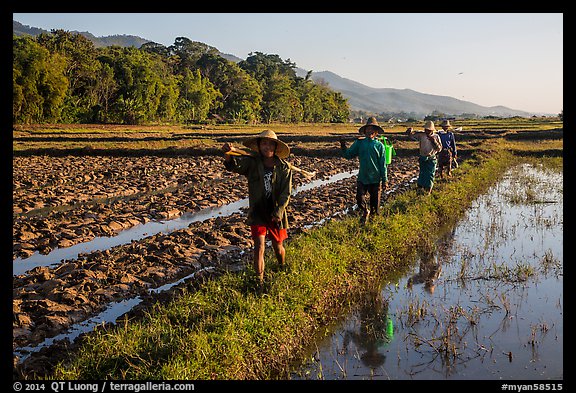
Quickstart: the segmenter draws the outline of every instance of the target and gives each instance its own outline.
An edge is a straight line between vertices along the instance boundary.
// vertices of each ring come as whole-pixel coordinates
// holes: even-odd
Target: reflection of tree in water
[[[414,284],[424,284],[424,289],[430,294],[434,293],[436,285],[436,281],[439,277],[442,269],[438,258],[435,252],[426,249],[420,256],[420,263],[418,272],[408,279],[407,284],[408,289],[412,289]]]
[[[347,349],[350,342],[353,342],[361,353],[360,358],[364,365],[374,369],[384,364],[386,357],[380,350],[392,341],[394,333],[393,321],[388,314],[388,301],[382,298],[382,291],[376,291],[368,296],[361,306],[359,310],[360,325],[359,329],[346,330],[344,333],[343,344],[344,349]]]

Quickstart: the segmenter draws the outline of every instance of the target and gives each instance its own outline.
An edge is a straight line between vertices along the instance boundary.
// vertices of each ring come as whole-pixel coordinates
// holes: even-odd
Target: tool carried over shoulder
[[[258,154],[254,151],[250,149],[236,148],[238,147],[231,146],[231,150],[224,154],[235,156],[254,156]],[[287,163],[293,171],[301,173],[306,177],[313,177],[316,175],[316,171],[310,172],[297,167],[290,163]]]
[[[230,149],[227,153],[226,151],[225,154],[235,156],[254,156],[258,154],[254,151],[250,149],[246,149],[234,147],[235,146],[230,146],[231,150]]]

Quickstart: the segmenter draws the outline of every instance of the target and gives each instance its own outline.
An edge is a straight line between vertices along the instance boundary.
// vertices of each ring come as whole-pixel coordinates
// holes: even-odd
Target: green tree
[[[216,100],[222,95],[208,79],[202,77],[199,70],[192,71],[187,69],[181,78],[179,84],[178,115],[180,120],[186,122],[201,122],[207,119],[210,109],[214,107]]]
[[[298,89],[303,110],[302,122],[320,122],[324,118],[322,97],[324,93],[320,86],[310,81],[309,77],[301,81],[300,81]]]
[[[268,82],[266,92],[264,96],[263,115],[266,122],[269,123],[276,121],[283,122],[297,122],[302,121],[303,111],[298,92],[292,87],[293,82],[287,75],[275,75]]]
[[[323,106],[325,115],[321,121],[323,122],[342,123],[347,121],[349,116],[350,111],[349,106],[347,101],[340,92],[333,91],[327,90],[324,95]]]
[[[237,64],[226,59],[218,55],[207,53],[198,60],[197,65],[204,76],[208,78],[221,93],[219,99],[220,105],[216,108],[219,115],[224,118],[236,122],[254,122],[258,121],[261,107],[262,95],[260,86],[254,78]]]
[[[296,77],[292,79],[292,89],[296,90],[301,105],[297,108],[293,105],[291,109],[291,117],[292,121],[316,122],[344,122],[348,120],[350,110],[346,99],[338,92],[333,91],[326,83],[317,83],[311,80],[312,71],[308,71],[305,78]]]
[[[101,123],[107,123],[109,120],[109,116],[110,106],[118,90],[118,85],[115,78],[113,69],[108,63],[99,61],[99,67],[97,72],[96,85],[94,86],[93,93],[96,97],[96,103],[92,108],[91,114],[90,116],[91,122]]]
[[[145,51],[145,52],[154,53],[162,56],[163,57],[168,58],[170,55],[170,49],[167,47],[161,44],[152,42],[149,42],[142,44],[139,49]]]
[[[141,124],[153,121],[169,119],[174,116],[178,92],[176,88],[177,82],[174,76],[170,73],[167,65],[163,62],[161,57],[132,47],[123,48],[117,47],[108,47],[105,55],[100,56],[100,60],[111,67],[114,72],[117,88],[110,107],[109,118],[115,122],[131,124]]]
[[[51,54],[47,49],[42,47],[32,38],[27,36],[21,37],[13,36],[13,122],[17,123],[48,122],[59,122],[68,86],[68,80],[65,75],[66,65],[66,59],[58,54]]]
[[[63,30],[52,30],[50,34],[42,33],[36,37],[37,42],[52,53],[58,53],[66,59],[66,76],[69,81],[69,88],[67,92],[62,115],[65,122],[85,122],[92,121],[92,115],[93,107],[98,104],[98,97],[94,90],[98,82],[97,78],[100,72],[100,63],[96,61],[97,51],[92,42],[81,34],[68,32]]]
[[[259,52],[254,52],[249,54],[246,60],[239,62],[238,65],[251,74],[254,78],[262,83],[266,83],[274,77],[278,75],[283,75],[293,80],[297,77],[295,72],[296,64],[290,61],[289,59],[285,61],[275,54],[266,54]]]
[[[284,61],[277,55],[264,54],[260,52],[250,53],[247,59],[238,63],[241,68],[245,70],[260,84],[262,92],[261,117],[265,122],[269,123],[274,121],[293,122],[301,121],[303,114],[303,110],[299,95],[296,89],[296,65],[288,60]]]
[[[174,44],[168,47],[152,42],[142,45],[141,49],[115,46],[95,48],[92,42],[80,34],[59,30],[53,30],[33,38],[13,38],[13,122],[111,122],[133,124],[143,124],[153,122],[204,122],[211,113],[234,123],[277,122],[306,122],[337,121],[348,116],[349,110],[345,100],[326,86],[318,85],[310,80],[311,71],[303,78],[297,77],[294,63],[278,56],[256,52],[237,64],[222,57],[216,48],[181,37],[176,38]]]
[[[175,72],[182,75],[187,69],[192,70],[198,68],[196,63],[204,54],[209,54],[218,56],[219,54],[217,49],[201,42],[193,41],[185,37],[176,37],[174,44],[168,47],[169,53],[178,59],[175,63],[176,68]]]

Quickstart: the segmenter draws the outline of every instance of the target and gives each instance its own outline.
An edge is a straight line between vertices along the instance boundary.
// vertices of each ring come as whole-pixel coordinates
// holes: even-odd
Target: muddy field
[[[66,248],[98,238],[117,236],[121,231],[159,220],[164,221],[247,198],[247,183],[244,177],[225,170],[222,156],[211,147],[189,154],[117,154],[60,154],[18,154],[13,157],[13,258],[14,270],[29,257],[39,253],[49,256],[53,250]],[[225,271],[238,271],[251,264],[249,227],[245,223],[244,208],[229,215],[217,216],[192,223],[188,227],[165,233],[157,233],[129,243],[98,251],[82,253],[76,258],[51,261],[50,266],[41,266],[13,275],[13,334],[14,364],[19,376],[41,371],[66,353],[58,349],[69,344],[64,342],[33,352],[22,363],[17,354],[23,348],[37,345],[100,313],[112,303],[137,296],[144,299],[141,309],[165,294],[149,291],[197,272],[193,279],[200,282],[208,276]],[[294,173],[294,192],[289,205],[290,237],[330,219],[354,212],[357,160],[342,159],[336,143],[324,137],[313,138],[295,135],[286,139],[294,154],[287,160],[302,169],[317,173],[313,178]],[[389,167],[389,188],[383,198],[411,187],[418,173],[416,142],[401,148]],[[312,182],[327,179],[336,174],[349,174],[338,181],[326,182],[316,187],[305,187]],[[476,143],[471,140],[468,148],[461,150],[460,161],[465,161]]]
[[[156,220],[168,220],[204,209],[228,204],[247,197],[247,183],[244,177],[225,170],[222,157],[218,155],[166,157],[149,156],[135,157],[69,156],[14,156],[13,161],[13,256],[15,268],[34,253],[48,254],[55,249],[68,247],[100,237],[115,236],[121,231]],[[103,250],[80,254],[78,258],[55,261],[49,266],[40,266],[13,276],[13,349],[36,345],[103,311],[110,303],[137,296],[152,300],[149,291],[198,271],[197,279],[226,270],[237,270],[251,264],[251,242],[243,209],[230,215],[213,217],[169,233],[158,233],[130,243]],[[289,205],[290,235],[294,235],[325,220],[350,212],[355,204],[355,177],[351,173],[358,169],[358,161],[339,158],[335,148],[332,155],[294,156],[289,158],[290,162],[302,169],[317,172],[313,178],[294,173],[295,192]],[[389,167],[390,192],[397,192],[408,186],[418,173],[416,157],[397,157]],[[56,359],[48,348],[33,353],[22,363],[14,356],[16,368],[29,371],[37,370],[39,365]],[[329,178],[338,173],[350,173],[347,178],[317,187],[306,189],[301,187],[311,182]]]

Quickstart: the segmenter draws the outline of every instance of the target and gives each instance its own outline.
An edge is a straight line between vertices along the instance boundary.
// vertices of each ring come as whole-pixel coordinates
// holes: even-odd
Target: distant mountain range
[[[529,117],[536,114],[512,109],[502,106],[487,107],[451,97],[421,93],[410,89],[380,88],[372,88],[352,80],[341,77],[329,71],[312,72],[311,78],[315,81],[324,80],[332,89],[340,92],[348,99],[351,109],[377,113],[383,112],[392,113],[404,112],[417,114],[419,117],[423,117],[435,111],[451,115],[472,114],[483,116],[510,117],[514,116]]]
[[[94,43],[95,47],[101,47],[117,45],[123,47],[127,47],[132,46],[138,48],[145,43],[150,42],[150,40],[147,40],[140,37],[129,35],[116,35],[101,37],[97,37],[88,32],[71,31],[71,33],[78,33],[84,36]],[[50,31],[39,28],[27,26],[13,20],[13,34],[17,36],[30,35],[35,36],[44,33],[50,33]]]
[[[529,117],[535,115],[553,115],[541,113],[532,113],[500,106],[487,107],[450,97],[421,93],[410,89],[376,88],[370,87],[346,78],[341,77],[331,71],[312,72],[311,79],[316,82],[322,81],[328,84],[330,88],[341,93],[348,100],[351,109],[373,113],[398,113],[403,112],[418,117],[423,117],[435,111],[451,115],[473,114],[485,116],[510,117],[514,116]],[[98,47],[117,45],[126,47],[131,46],[139,48],[142,44],[153,41],[130,35],[117,35],[97,37],[88,32],[70,31],[84,35]],[[13,20],[13,34],[18,36],[27,35],[35,36],[41,33],[50,33],[50,31],[24,25]],[[221,56],[231,61],[237,62],[244,60],[231,54],[221,53]],[[298,76],[304,77],[308,71],[301,68],[295,68]]]

